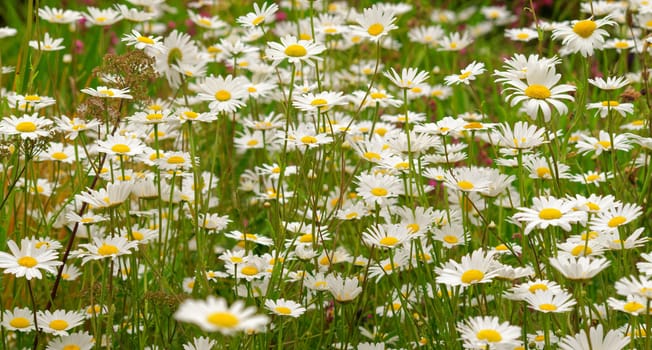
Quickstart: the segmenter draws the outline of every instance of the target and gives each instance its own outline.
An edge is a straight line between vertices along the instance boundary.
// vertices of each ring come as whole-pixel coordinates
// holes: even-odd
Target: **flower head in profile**
[[[225,335],[231,335],[238,332],[255,329],[265,326],[269,321],[268,317],[264,315],[256,315],[256,307],[246,307],[243,301],[239,300],[235,301],[230,307],[225,299],[212,296],[208,296],[207,300],[184,300],[174,314],[174,318],[178,321],[192,323],[198,326],[203,330],[209,332],[213,332],[217,331]]]
[[[272,20],[274,15],[279,9],[278,5],[274,3],[270,4],[265,2],[261,7],[257,3],[253,3],[254,11],[246,14],[237,18],[237,22],[245,28],[249,28],[256,27],[264,23],[268,23]]]
[[[450,85],[463,83],[469,85],[471,80],[475,80],[477,75],[484,73],[486,71],[484,63],[474,61],[466,67],[462,69],[459,75],[454,74],[449,76],[445,77],[445,81],[447,85]]]
[[[599,349],[620,350],[626,347],[630,343],[630,338],[625,336],[619,330],[610,330],[605,336],[602,324],[599,324],[595,327],[591,327],[588,334],[583,328],[578,334],[573,336],[569,335],[563,338],[558,344],[560,349],[565,350],[594,350]]]
[[[50,37],[49,33],[46,32],[42,41],[33,40],[29,41],[29,46],[35,49],[43,51],[57,51],[62,50],[66,47],[61,44],[64,38],[54,38]]]
[[[280,316],[287,316],[297,318],[306,312],[306,308],[305,308],[300,304],[291,300],[287,300],[280,298],[282,299],[272,300],[269,299],[265,301],[265,307],[274,314]]]
[[[331,293],[336,301],[341,303],[345,303],[351,301],[357,297],[362,291],[362,287],[359,286],[359,280],[356,278],[346,278],[339,275],[332,274],[326,277],[326,284],[328,289]]]
[[[420,85],[426,81],[429,76],[427,72],[419,70],[418,68],[403,68],[399,75],[392,67],[389,71],[384,72],[384,74],[393,84],[402,89],[411,89],[416,86]]]

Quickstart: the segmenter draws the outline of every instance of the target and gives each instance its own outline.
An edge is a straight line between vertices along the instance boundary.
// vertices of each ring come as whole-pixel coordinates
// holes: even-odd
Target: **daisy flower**
[[[400,76],[392,67],[389,71],[384,72],[385,77],[387,77],[393,84],[402,89],[410,89],[423,83],[427,80],[429,76],[427,72],[419,70],[418,68],[403,68],[401,71]]]
[[[63,264],[58,260],[58,251],[51,249],[39,249],[35,247],[33,243],[27,240],[22,240],[20,248],[13,240],[9,240],[7,244],[11,253],[0,252],[0,268],[4,269],[4,274],[13,274],[17,277],[24,277],[28,280],[35,278],[42,279],[41,269],[54,274],[58,273],[56,267]]]
[[[391,249],[399,247],[410,240],[413,236],[408,234],[407,230],[400,225],[379,225],[368,228],[365,232],[362,233],[362,241],[369,246],[375,246],[381,248],[389,248]]]
[[[296,147],[301,151],[312,148],[316,148],[322,145],[331,143],[334,139],[326,133],[317,133],[312,127],[307,124],[301,124],[298,128],[288,131],[287,138],[290,142],[290,143]]]
[[[203,330],[209,332],[213,332],[218,331],[225,335],[231,335],[238,332],[253,329],[257,329],[264,326],[269,322],[269,318],[264,315],[256,315],[256,307],[246,307],[243,301],[237,300],[229,307],[225,299],[209,296],[205,301],[189,299],[182,302],[177,311],[175,312],[174,317],[177,321],[192,323],[198,326]]]
[[[631,142],[627,134],[617,134],[611,135],[606,131],[600,130],[598,137],[584,136],[577,142],[575,146],[580,154],[584,154],[592,152],[595,152],[594,158],[598,156],[604,152],[608,152],[613,150],[628,151],[632,148],[630,142]]]
[[[129,93],[131,89],[127,88],[121,89],[109,88],[105,86],[99,86],[96,88],[87,88],[81,89],[81,93],[82,92],[95,97],[104,98],[129,99],[134,98]]]
[[[364,9],[362,14],[357,16],[355,20],[358,24],[350,27],[352,32],[362,37],[368,38],[375,42],[379,41],[383,36],[388,35],[389,31],[399,28],[394,23],[396,19],[394,12],[387,9],[386,6],[379,4],[375,4],[370,8]]]
[[[643,314],[647,314],[648,310],[646,309],[646,305],[648,302],[646,298],[639,296],[627,296],[626,300],[622,300],[611,297],[607,299],[607,303],[611,309],[627,313],[631,315],[636,316]]]
[[[200,338],[195,338],[190,342],[183,345],[183,350],[208,350],[212,349],[218,344],[217,341],[209,339],[210,338],[204,337],[198,337]]]
[[[32,311],[28,308],[24,308],[14,307],[14,310],[5,310],[2,315],[2,327],[10,331],[26,332],[30,332],[34,330],[33,317]]]
[[[601,77],[597,77],[594,79],[588,79],[589,83],[599,88],[599,89],[607,91],[614,90],[621,88],[629,84],[629,80],[625,77],[621,76],[616,76],[614,77],[607,77],[606,80]]]
[[[155,67],[158,73],[165,76],[169,83],[173,88],[177,88],[181,83],[181,74],[176,67],[184,67],[196,65],[203,65],[197,46],[188,34],[173,30],[163,41],[163,49],[153,53],[156,63]]]
[[[450,85],[463,83],[469,85],[471,80],[475,80],[477,75],[484,73],[486,71],[484,63],[475,61],[463,68],[458,76],[454,74],[445,77],[445,81],[447,85]]]
[[[600,349],[619,350],[623,349],[630,343],[630,338],[625,336],[620,332],[616,330],[610,330],[605,336],[604,333],[602,324],[599,324],[595,327],[590,327],[588,336],[584,329],[574,336],[566,336],[557,344],[561,350],[596,350]]]
[[[80,257],[82,257],[82,264],[86,264],[88,261],[109,258],[114,259],[123,255],[127,255],[132,253],[132,249],[137,250],[138,246],[138,241],[135,240],[131,241],[124,237],[106,237],[108,238],[93,237],[93,242],[79,245],[80,248],[84,248],[86,252],[80,252]]]
[[[540,110],[546,122],[550,121],[551,117],[551,111],[550,104],[554,107],[560,115],[566,114],[568,110],[567,106],[559,100],[567,100],[572,101],[575,99],[567,93],[575,91],[575,87],[570,85],[564,84],[557,85],[561,77],[556,71],[554,65],[534,64],[529,64],[525,76],[525,82],[519,79],[509,79],[504,82],[508,86],[505,90],[506,94],[506,100],[512,106],[523,102],[525,112],[533,119],[537,118]]]
[[[597,114],[599,114],[601,118],[605,118],[610,112],[617,112],[622,117],[626,117],[626,114],[632,114],[635,106],[631,103],[621,103],[617,101],[613,100],[606,100],[601,102],[591,103],[587,104],[587,109],[597,109]]]
[[[440,46],[438,50],[441,51],[460,51],[464,49],[473,42],[473,39],[468,32],[461,33],[461,36],[459,32],[453,32],[447,36],[442,38],[439,43]]]
[[[411,28],[408,33],[408,37],[411,41],[434,47],[438,46],[440,40],[444,35],[444,31],[441,26],[418,26],[420,27]]]
[[[51,120],[41,117],[36,113],[30,115],[26,114],[21,117],[11,116],[5,117],[0,120],[0,134],[9,135],[19,135],[21,139],[36,139],[50,135],[50,127],[53,123]]]
[[[465,242],[467,233],[461,225],[451,223],[438,228],[432,230],[434,239],[443,243],[444,247],[449,248],[449,249],[459,245],[463,245]]]
[[[587,217],[586,213],[582,211],[574,211],[574,202],[563,199],[558,199],[554,197],[533,197],[533,204],[531,208],[518,208],[519,212],[513,215],[514,220],[520,222],[526,222],[527,224],[524,230],[523,234],[528,235],[534,228],[545,229],[549,226],[555,226],[560,227],[566,231],[570,231],[572,224],[585,221]]]
[[[538,290],[534,293],[530,293],[523,298],[528,304],[531,309],[545,313],[559,313],[571,311],[576,302],[570,293],[563,291],[542,290]]]
[[[620,226],[626,225],[635,220],[642,214],[642,209],[639,205],[630,203],[619,205],[615,205],[598,214],[596,217],[592,218],[589,224],[590,229],[600,232],[607,233],[617,233]]]
[[[603,27],[608,26],[612,26],[616,24],[609,15],[603,18],[595,20],[591,19],[579,20],[572,21],[569,25],[561,25],[556,27],[553,31],[552,38],[556,40],[558,39],[562,40],[562,45],[571,53],[575,53],[580,52],[585,57],[593,55],[594,50],[604,47],[605,39],[609,34]]]
[[[460,263],[450,260],[442,266],[435,269],[437,275],[436,282],[440,284],[445,284],[448,286],[469,286],[473,284],[484,283],[489,283],[497,274],[496,265],[494,259],[494,254],[491,252],[486,252],[481,249],[478,249],[462,257]]]
[[[217,77],[208,77],[197,87],[199,88],[198,99],[206,101],[210,101],[209,106],[212,112],[216,113],[223,112],[233,112],[245,105],[243,100],[248,96],[245,87],[247,83],[246,79],[239,77],[234,78],[231,74],[225,78],[221,76]]]
[[[326,112],[335,106],[347,104],[347,99],[341,91],[334,92],[328,91],[323,91],[316,94],[310,93],[300,95],[293,97],[293,106],[301,111],[310,112]]]
[[[134,22],[143,22],[152,20],[158,17],[160,15],[155,12],[147,12],[146,10],[142,10],[134,8],[129,8],[128,6],[120,4],[113,5],[120,13],[124,19]],[[148,6],[153,6],[151,5],[145,5]],[[153,28],[151,31],[154,32]]]
[[[362,291],[362,287],[359,286],[359,280],[356,278],[346,278],[335,274],[331,274],[326,277],[326,282],[327,288],[337,302],[344,303],[349,302],[356,298]]]
[[[141,141],[139,139],[120,135],[109,135],[105,141],[97,141],[97,151],[101,153],[106,153],[110,155],[127,156],[135,156],[143,154],[146,149],[146,145]]]
[[[589,280],[610,265],[610,261],[605,258],[575,257],[569,256],[550,257],[550,264],[565,277],[572,280]]]
[[[515,29],[505,29],[505,36],[509,39],[515,41],[527,42],[538,38],[538,31],[528,28],[517,28]]]
[[[92,25],[103,26],[109,26],[121,20],[122,17],[120,12],[110,8],[104,9],[99,9],[95,7],[88,7],[87,9],[88,13],[83,13],[84,18]]]
[[[277,315],[282,316],[288,316],[292,317],[297,318],[306,312],[306,308],[302,307],[301,304],[295,302],[291,300],[280,299],[272,300],[269,299],[265,301],[265,306],[268,310]]]
[[[90,350],[94,347],[95,343],[94,337],[86,331],[79,331],[66,336],[50,341],[47,346],[45,350],[67,350],[71,349],[76,350]]]
[[[493,133],[494,139],[496,139],[499,146],[519,150],[526,150],[537,147],[547,142],[545,139],[544,133],[546,133],[546,129],[537,127],[526,122],[516,122],[513,127],[506,123],[498,125],[498,130]]]
[[[84,315],[78,311],[74,311],[56,310],[53,312],[47,310],[37,312],[37,317],[39,328],[46,333],[48,333],[59,336],[67,336],[69,335],[68,331],[82,324],[85,320]]]
[[[315,65],[314,60],[319,61],[323,59],[317,56],[326,50],[325,46],[319,43],[307,40],[298,40],[295,36],[289,35],[281,38],[281,43],[269,42],[265,54],[268,59],[272,60],[274,65],[278,65],[282,61],[286,59],[293,64],[305,63],[311,66]]]
[[[250,12],[243,16],[238,17],[236,21],[241,25],[246,28],[256,27],[262,23],[268,23],[272,21],[274,15],[279,9],[278,5],[274,3],[270,4],[265,2],[262,7],[255,3],[254,4],[254,11]]]
[[[38,9],[38,14],[40,18],[47,21],[51,23],[55,23],[66,24],[78,21],[82,18],[82,14],[77,11],[64,9],[53,8],[46,6]]]
[[[66,47],[61,45],[63,38],[59,38],[55,39],[51,37],[46,31],[43,41],[37,41],[33,40],[29,41],[29,46],[35,49],[43,51],[58,51],[63,49]]]
[[[457,329],[460,333],[461,337],[464,342],[464,347],[473,349],[486,348],[506,349],[516,347],[519,343],[519,338],[521,334],[521,327],[510,325],[508,321],[500,323],[498,317],[488,316],[477,316],[468,319],[464,322],[458,322]]]
[[[401,195],[403,192],[403,186],[399,178],[394,176],[380,174],[376,175],[368,174],[362,174],[357,177],[358,183],[358,187],[357,191],[358,195],[362,197],[366,203],[371,205],[376,204],[383,206],[385,206],[395,202],[397,196]]]
[[[154,51],[159,51],[163,50],[163,45],[160,41],[162,37],[147,36],[142,34],[138,31],[134,29],[130,34],[125,34],[121,40],[121,41],[125,42],[127,46],[133,46],[137,49],[142,50],[149,54]]]

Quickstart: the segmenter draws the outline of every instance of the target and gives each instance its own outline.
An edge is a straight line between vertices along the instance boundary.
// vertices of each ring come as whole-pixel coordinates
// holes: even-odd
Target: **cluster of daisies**
[[[652,25],[652,5],[646,1],[581,3],[582,19],[564,22],[537,21],[525,28],[514,26],[529,19],[502,6],[466,7],[460,10],[434,9],[425,20],[411,21],[417,9],[410,5],[378,3],[358,10],[345,2],[305,1],[253,4],[253,10],[230,21],[210,1],[189,2],[186,13],[162,0],[132,0],[104,9],[89,7],[83,11],[44,7],[37,10],[44,36],[28,43],[33,51],[66,51],[59,59],[74,70],[83,51],[68,39],[78,34],[119,37],[108,44],[113,52],[142,51],[159,78],[150,83],[149,98],[141,99],[127,76],[99,71],[95,79],[74,87],[72,102],[31,91],[1,91],[2,178],[6,185],[0,204],[8,246],[0,255],[4,292],[1,324],[6,348],[46,345],[48,350],[108,347],[213,349],[232,338],[253,349],[274,346],[360,348],[462,347],[472,349],[621,349],[628,345],[649,346],[648,317],[652,295],[652,261],[644,219],[648,214],[652,137],[647,119],[635,119],[650,107],[639,91],[649,73],[625,53],[646,59]],[[506,53],[503,60],[478,54],[483,40],[512,40],[518,53]],[[0,27],[0,41],[17,35],[17,29]],[[188,31],[164,23],[174,17],[185,20]],[[15,67],[2,66],[2,75],[11,77]],[[584,68],[567,74],[569,61]]]

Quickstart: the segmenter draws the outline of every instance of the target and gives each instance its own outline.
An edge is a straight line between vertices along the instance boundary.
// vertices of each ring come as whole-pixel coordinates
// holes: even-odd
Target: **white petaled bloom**
[[[94,347],[95,343],[94,337],[86,331],[79,331],[63,337],[50,341],[47,346],[45,350],[90,350]]]
[[[408,242],[413,236],[409,235],[407,229],[398,224],[390,225],[379,225],[368,228],[362,235],[362,239],[365,244],[369,246],[374,246],[382,248],[389,248],[391,249],[400,247],[406,242]]]
[[[81,89],[81,93],[82,92],[95,97],[104,98],[129,99],[134,98],[129,93],[131,89],[127,88],[121,89],[109,88],[105,86],[99,86],[96,88],[87,88]]]
[[[639,262],[636,265],[638,270],[642,273],[649,277],[650,276],[652,276],[652,253],[642,253],[641,258],[645,261]]]
[[[590,327],[588,336],[584,329],[574,336],[566,336],[557,344],[561,350],[620,350],[625,348],[630,342],[630,338],[626,336],[617,330],[610,330],[605,336],[604,333],[602,324],[599,324],[595,327]]]
[[[183,345],[183,350],[210,350],[214,348],[218,343],[214,340],[212,340],[206,337],[198,337],[200,338],[195,338],[190,342]]]
[[[88,22],[88,23],[99,26],[108,26],[120,21],[122,17],[120,12],[110,8],[104,9],[100,9],[93,7],[88,7],[87,9],[88,13],[83,13],[83,15]]]
[[[593,55],[594,50],[602,49],[605,43],[605,39],[609,34],[603,27],[608,26],[612,26],[617,23],[612,21],[611,16],[607,16],[598,20],[589,19],[572,21],[569,25],[561,25],[556,27],[553,31],[552,38],[556,40],[561,38],[563,47],[571,53],[575,53],[580,52],[585,57]]]
[[[550,197],[533,197],[533,204],[531,208],[522,207],[518,208],[519,212],[513,215],[514,220],[527,223],[523,234],[528,235],[534,228],[545,229],[550,226],[555,226],[560,227],[566,231],[571,231],[571,225],[580,222],[585,222],[587,218],[586,212],[574,210],[575,203],[572,201]]]
[[[293,106],[298,109],[307,112],[328,112],[333,106],[344,105],[347,103],[347,99],[341,91],[334,92],[328,91],[323,91],[316,94],[310,93],[295,96],[293,100]]]
[[[134,183],[133,181],[119,181],[121,182],[109,183],[108,182],[107,187],[96,191],[96,190],[89,189],[75,196],[75,199],[88,204],[93,208],[105,208],[120,205],[128,198],[131,193]]]
[[[352,32],[362,37],[366,37],[375,42],[379,41],[384,36],[388,35],[389,31],[399,28],[394,23],[396,19],[393,11],[391,11],[383,5],[376,4],[369,8],[364,9],[362,14],[358,15],[355,20],[358,24],[350,27]]]
[[[568,110],[567,106],[560,100],[567,100],[572,101],[575,99],[567,93],[575,91],[575,87],[570,85],[564,84],[557,85],[562,75],[557,73],[554,65],[547,65],[540,63],[528,64],[526,73],[525,82],[517,78],[506,80],[505,84],[509,86],[504,90],[507,93],[506,100],[512,107],[522,102],[525,112],[533,119],[537,119],[539,111],[543,114],[543,118],[547,123],[551,118],[551,111],[550,104],[554,107],[560,115],[566,114]]]
[[[613,100],[605,100],[605,101],[587,104],[587,109],[596,109],[601,118],[605,118],[610,112],[614,112],[618,113],[621,117],[625,117],[627,113],[628,114],[632,114],[635,106],[631,103],[621,103],[617,101]]]
[[[629,84],[629,80],[625,77],[621,76],[614,77],[609,77],[605,80],[600,77],[593,79],[588,79],[589,83],[599,88],[599,89],[607,91],[614,90],[621,88]]]
[[[464,244],[466,240],[466,233],[462,225],[452,223],[450,224],[444,225],[441,227],[435,228],[432,230],[434,237],[434,239],[443,243],[444,247],[449,248],[460,245]]]
[[[244,100],[247,96],[247,92],[246,88],[247,80],[241,77],[234,78],[231,74],[225,77],[209,77],[205,79],[203,83],[199,84],[199,88],[198,99],[206,101],[210,101],[209,106],[212,112],[233,112],[245,105]]]
[[[320,43],[308,40],[297,40],[296,36],[289,35],[281,38],[281,43],[269,42],[265,54],[268,59],[272,60],[275,66],[286,59],[293,64],[305,63],[311,66],[315,65],[314,60],[320,61],[322,58],[317,56],[327,49]]]
[[[137,49],[142,50],[149,54],[153,51],[163,51],[163,44],[159,41],[161,41],[161,37],[149,36],[142,34],[136,30],[132,30],[131,34],[125,34],[121,41],[125,42],[127,46],[133,46]]]
[[[145,11],[135,8],[129,8],[127,5],[117,4],[113,6],[119,11],[123,18],[129,21],[136,22],[143,22],[153,20],[160,15],[155,12],[149,12]],[[154,6],[152,5],[146,5],[149,6]]]
[[[29,41],[29,46],[35,49],[43,51],[57,51],[61,50],[65,48],[61,43],[63,42],[63,38],[59,38],[55,39],[51,37],[46,31],[43,41],[37,41],[33,40]]]
[[[402,89],[411,89],[416,86],[420,85],[426,81],[429,76],[427,72],[419,70],[418,68],[402,68],[400,75],[392,68],[390,70],[383,73],[393,84]]]
[[[509,322],[500,322],[498,317],[488,316],[477,316],[466,320],[465,322],[458,322],[457,327],[466,348],[475,349],[484,349],[488,348],[497,349],[504,349],[513,348],[520,344],[519,339],[521,332],[521,327],[510,325]]]
[[[131,241],[124,237],[109,237],[105,238],[93,237],[93,243],[82,244],[78,245],[82,248],[86,249],[87,252],[79,253],[82,257],[82,265],[92,260],[99,260],[108,258],[113,259],[123,255],[127,255],[132,253],[132,249],[137,250],[138,248],[138,241],[135,240]]]
[[[199,226],[207,230],[210,230],[214,232],[224,230],[231,221],[227,215],[223,216],[219,216],[219,214],[199,214]]]
[[[643,297],[639,296],[628,296],[626,300],[622,300],[611,297],[607,299],[607,303],[611,309],[619,311],[625,312],[631,315],[636,316],[643,314],[648,314],[648,311],[646,307],[647,299]]]
[[[21,117],[11,116],[2,118],[0,121],[0,134],[9,135],[19,135],[21,139],[36,139],[50,135],[50,127],[53,123],[51,120],[41,117],[36,113],[30,115],[26,114]]]
[[[173,30],[163,41],[163,51],[153,53],[156,60],[156,69],[159,74],[164,75],[171,86],[177,88],[181,83],[182,76],[177,67],[184,67],[196,65],[200,66],[205,64],[201,59],[198,47],[188,34]]]
[[[610,265],[610,261],[605,258],[575,257],[570,255],[566,256],[550,257],[550,264],[565,277],[572,280],[588,280],[592,278]]]
[[[262,7],[255,3],[254,4],[254,11],[250,12],[243,16],[237,17],[237,22],[245,28],[249,28],[256,27],[264,23],[268,23],[272,21],[274,15],[279,9],[278,5],[274,3],[270,4],[265,2]]]
[[[283,299],[271,300],[269,299],[265,301],[265,306],[268,310],[277,315],[282,316],[288,316],[292,317],[297,318],[306,312],[306,308],[305,308],[300,304],[291,300],[287,300]]]
[[[17,32],[18,31],[14,28],[8,27],[0,27],[0,39],[8,37],[15,36]]]
[[[10,331],[26,332],[30,332],[34,330],[33,316],[33,312],[28,308],[22,308],[16,307],[12,310],[5,310],[2,315],[1,322],[2,327]]]
[[[563,291],[541,290],[525,295],[524,300],[528,303],[530,308],[537,311],[545,313],[558,313],[567,312],[572,310],[572,306],[576,304],[576,302],[570,293]]]
[[[461,70],[460,74],[458,75],[455,74],[445,77],[445,81],[447,85],[450,85],[463,83],[469,85],[471,80],[475,80],[477,75],[484,73],[486,71],[484,63],[474,61]]]
[[[194,23],[200,27],[207,29],[213,30],[217,30],[225,27],[226,23],[221,20],[218,16],[213,16],[211,17],[196,13],[192,11],[188,10],[188,15],[190,20]]]
[[[594,158],[605,152],[616,150],[625,151],[629,151],[632,147],[630,143],[631,142],[627,134],[615,134],[611,135],[606,131],[600,130],[598,137],[584,136],[580,139],[575,146],[580,154],[584,154],[592,152],[595,152]]]
[[[45,311],[39,311],[37,314],[39,329],[46,333],[62,336],[67,336],[69,335],[68,331],[82,324],[85,320],[84,314],[79,311],[74,311],[56,310],[52,312],[47,310]]]
[[[105,141],[97,141],[97,152],[106,153],[111,155],[128,156],[135,156],[143,154],[145,152],[146,148],[145,144],[141,141],[139,139],[120,135],[109,135]]]
[[[12,274],[18,277],[25,277],[28,281],[33,278],[42,279],[41,269],[51,273],[56,274],[56,267],[62,264],[58,259],[58,252],[53,249],[39,249],[35,247],[33,243],[28,240],[22,240],[20,248],[13,240],[9,240],[7,244],[11,253],[0,252],[0,268],[3,269],[5,274]]]
[[[630,203],[620,205],[616,205],[604,211],[599,213],[596,217],[592,218],[589,224],[590,229],[596,231],[606,233],[617,233],[620,227],[626,225],[635,220],[643,213],[641,205]]]
[[[497,276],[497,265],[494,260],[495,257],[493,252],[486,252],[482,249],[478,249],[462,257],[460,263],[450,260],[442,266],[435,269],[437,276],[436,281],[440,284],[445,284],[449,286],[469,286],[474,284],[491,282],[493,278]]]
[[[77,11],[69,10],[65,9],[51,8],[47,6],[38,9],[38,13],[40,18],[47,21],[51,23],[56,23],[65,24],[75,22],[82,18],[82,14]]]
[[[403,186],[399,178],[391,175],[377,174],[379,175],[362,174],[357,177],[358,183],[358,187],[357,191],[358,195],[362,197],[366,203],[371,205],[376,204],[383,206],[388,205],[395,202],[396,198],[403,193]]]
[[[312,127],[307,124],[301,124],[298,128],[288,131],[287,138],[290,142],[290,143],[296,147],[301,151],[305,151],[307,149],[316,148],[324,144],[328,144],[334,141],[332,137],[325,133],[317,133]]]
[[[356,298],[362,291],[362,287],[359,286],[359,280],[356,278],[345,278],[339,275],[333,275],[335,274],[326,276],[326,282],[327,288],[331,293],[333,297],[337,302],[344,303],[349,302]]]
[[[512,128],[507,123],[501,124],[499,126],[500,131],[496,131],[493,135],[495,135],[498,142],[499,146],[517,150],[520,149],[529,149],[537,147],[547,142],[545,139],[544,133],[546,133],[546,129],[537,127],[536,125],[532,125],[526,122],[516,122]]]
[[[189,153],[185,152],[169,152],[155,160],[155,164],[162,170],[171,170],[188,169],[193,166],[193,162]],[[199,167],[199,160],[195,159],[194,165]]]
[[[269,318],[264,315],[256,315],[256,307],[246,307],[243,301],[239,300],[235,301],[231,306],[227,305],[226,299],[209,296],[206,300],[184,300],[174,314],[174,318],[178,321],[192,323],[198,326],[203,330],[209,332],[213,332],[217,331],[225,335],[230,335],[242,331],[259,329],[264,326],[269,322]]]
[[[518,28],[514,29],[505,29],[505,36],[511,40],[518,41],[527,42],[538,38],[538,32],[530,28]]]
[[[467,168],[456,168],[451,171],[444,174],[444,186],[445,186],[454,190],[464,192],[480,192],[487,191],[490,184],[487,178],[478,175],[484,174],[481,168],[475,167],[471,167]]]
[[[442,39],[439,44],[440,44],[439,51],[461,51],[473,42],[473,38],[471,36],[468,32],[464,32],[461,36],[459,32],[451,32],[450,35],[443,38]]]

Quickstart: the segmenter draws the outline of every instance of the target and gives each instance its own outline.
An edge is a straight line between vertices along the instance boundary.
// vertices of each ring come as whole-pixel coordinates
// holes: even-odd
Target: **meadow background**
[[[649,53],[652,7],[647,1],[467,1],[398,3],[307,1],[257,2],[152,0],[3,2],[0,6],[0,270],[0,349],[224,349],[228,348],[347,349],[651,349],[652,256],[649,242],[652,127],[650,122]]]

